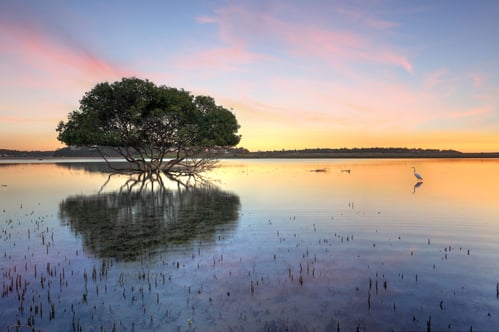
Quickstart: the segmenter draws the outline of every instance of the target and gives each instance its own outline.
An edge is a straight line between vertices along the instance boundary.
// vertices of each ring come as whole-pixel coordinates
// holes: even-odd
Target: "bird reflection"
[[[413,194],[415,194],[417,188],[418,188],[424,183],[421,181],[419,181],[415,183],[413,187]]]

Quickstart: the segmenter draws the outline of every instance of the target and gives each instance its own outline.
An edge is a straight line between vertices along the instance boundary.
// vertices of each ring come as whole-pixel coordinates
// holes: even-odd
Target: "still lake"
[[[279,160],[222,160],[218,168],[206,174],[206,181],[190,187],[164,179],[164,189],[125,175],[109,175],[104,163],[81,160],[70,162],[0,162],[0,266],[2,294],[0,301],[0,331],[30,331],[32,326],[36,331],[389,331],[422,330],[499,330],[499,159],[416,159]],[[419,184],[413,174],[413,165],[425,181]]]

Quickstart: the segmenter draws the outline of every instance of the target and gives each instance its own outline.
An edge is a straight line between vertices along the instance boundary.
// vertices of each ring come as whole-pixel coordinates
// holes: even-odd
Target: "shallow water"
[[[2,290],[0,301],[0,330],[12,330],[17,325],[44,331],[104,331],[172,330],[225,331],[236,330],[343,331],[428,330],[495,330],[499,325],[499,160],[352,160],[223,160],[217,169],[207,174],[211,184],[187,189],[175,182],[165,182],[166,190],[149,184],[139,191],[141,183],[122,175],[109,176],[102,163],[44,163],[0,164],[0,266]],[[412,165],[425,179],[420,185],[412,173]]]

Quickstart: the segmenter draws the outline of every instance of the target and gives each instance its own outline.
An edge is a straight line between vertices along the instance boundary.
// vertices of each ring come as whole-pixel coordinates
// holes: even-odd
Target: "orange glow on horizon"
[[[312,148],[348,148],[393,147],[450,150],[456,150],[462,152],[499,152],[499,134],[495,133],[451,132],[440,132],[412,135],[400,133],[384,133],[369,132],[359,133],[316,131],[310,131],[299,128],[266,127],[261,126],[250,135],[242,131],[243,137],[239,145],[253,151],[280,150],[288,150]]]
[[[50,151],[54,150],[59,149],[66,146],[60,142],[56,138],[56,134],[54,130],[54,133],[27,133],[20,135],[15,135],[7,133],[0,133],[0,149],[4,149],[24,151]]]
[[[307,208],[311,208],[310,204],[321,201],[332,202],[348,197],[356,196],[359,203],[366,207],[372,203],[370,197],[387,195],[393,199],[386,202],[387,209],[407,204],[406,198],[414,195],[413,190],[417,181],[413,174],[412,166],[415,166],[424,179],[420,190],[426,191],[423,196],[417,196],[436,211],[446,205],[464,210],[468,208],[496,215],[499,209],[496,203],[499,192],[499,187],[495,185],[499,177],[496,171],[498,164],[497,160],[456,159],[406,160],[399,159],[379,160],[313,160],[289,161],[277,159],[270,161],[253,159],[240,161],[231,160],[223,161],[220,168],[213,170],[211,174],[233,190],[238,191],[238,186],[253,191],[255,199],[261,200],[260,204],[269,204],[274,208],[277,201],[285,200],[299,206],[313,196],[313,200],[307,202]],[[324,172],[310,172],[315,169],[324,169]],[[340,172],[343,169],[350,169],[351,173]],[[455,190],[457,185],[467,190]],[[392,201],[399,196],[400,202]],[[256,176],[260,181],[254,182]],[[405,208],[412,209],[410,204]],[[418,214],[417,209],[413,213]],[[272,201],[267,199],[273,197]]]
[[[296,150],[322,148],[366,148],[377,147],[388,148],[392,147],[452,150],[463,152],[499,152],[499,135],[491,133],[432,133],[422,136],[412,137],[408,135],[397,134],[391,135],[383,135],[376,133],[355,134],[313,131],[309,131],[298,128],[267,127],[261,126],[252,132],[248,130],[241,130],[242,139],[238,147],[243,147],[253,152],[262,151]],[[0,149],[5,149],[31,151],[46,151],[59,149],[67,146],[56,139],[57,135],[55,129],[50,132],[41,132],[33,131],[26,133],[0,132]]]

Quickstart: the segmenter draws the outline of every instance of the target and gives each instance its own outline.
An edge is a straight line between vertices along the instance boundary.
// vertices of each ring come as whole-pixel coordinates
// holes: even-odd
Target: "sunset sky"
[[[241,126],[242,139],[240,145],[252,151],[325,147],[415,147],[459,150],[464,152],[499,151],[499,1],[385,1],[381,0],[337,1],[314,0],[230,1],[105,1],[5,0],[0,2],[0,148],[27,150],[49,150],[64,147],[56,138],[55,128],[60,120],[66,120],[69,112],[78,108],[80,98],[98,82],[119,80],[123,77],[134,76],[150,80],[157,84],[183,88],[197,95],[211,95],[220,104],[233,110]]]

